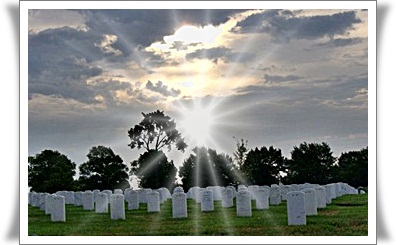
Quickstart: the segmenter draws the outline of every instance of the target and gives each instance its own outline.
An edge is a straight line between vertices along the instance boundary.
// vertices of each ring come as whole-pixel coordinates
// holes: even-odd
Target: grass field
[[[266,210],[254,210],[255,202],[252,203],[252,217],[236,217],[236,208],[221,208],[221,202],[215,202],[215,211],[202,213],[199,205],[192,200],[188,200],[188,219],[172,219],[171,200],[166,201],[161,207],[161,213],[147,213],[146,205],[141,205],[139,210],[126,210],[126,220],[110,220],[110,214],[98,214],[93,211],[84,211],[82,207],[76,207],[72,205],[66,205],[66,223],[55,223],[50,221],[50,217],[38,208],[29,206],[28,215],[28,236],[36,235],[41,236],[171,236],[209,236],[213,235],[250,236],[368,236],[368,194],[363,195],[346,195],[333,200],[325,209],[318,209],[318,216],[307,216],[307,226],[288,226],[286,204],[284,200],[280,206],[271,206]]]

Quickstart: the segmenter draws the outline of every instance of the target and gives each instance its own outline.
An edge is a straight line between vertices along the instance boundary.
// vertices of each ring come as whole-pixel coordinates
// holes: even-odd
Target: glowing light
[[[213,126],[214,122],[214,118],[211,107],[204,107],[197,102],[192,109],[184,108],[182,112],[183,117],[180,123],[180,129],[184,131],[186,137],[190,138],[190,141],[200,146],[204,145],[210,140],[211,134],[211,130]]]
[[[222,27],[215,27],[212,25],[205,26],[203,27],[199,27],[187,25],[185,25],[178,29],[174,34],[174,35],[164,37],[164,41],[167,43],[173,43],[177,41],[180,41],[186,44],[196,43],[200,43],[209,44],[214,43],[217,37],[222,31]]]

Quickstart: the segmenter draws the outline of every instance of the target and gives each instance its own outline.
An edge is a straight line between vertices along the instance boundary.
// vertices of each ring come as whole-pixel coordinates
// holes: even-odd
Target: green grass
[[[110,220],[110,214],[98,214],[93,211],[85,211],[80,207],[76,207],[72,205],[66,205],[66,222],[62,223],[51,222],[50,217],[38,208],[29,206],[28,215],[28,236],[34,235],[45,236],[195,236],[227,235],[240,236],[368,236],[368,195],[346,195],[336,199],[324,209],[318,209],[318,216],[307,216],[307,226],[287,226],[287,218],[286,201],[277,206],[271,206],[266,210],[254,210],[255,205],[253,200],[252,217],[236,217],[236,208],[221,208],[221,202],[215,202],[215,211],[202,213],[199,205],[192,200],[188,200],[188,219],[172,219],[171,200],[166,201],[161,207],[161,213],[147,213],[146,205],[141,205],[139,210],[126,210],[126,220]]]

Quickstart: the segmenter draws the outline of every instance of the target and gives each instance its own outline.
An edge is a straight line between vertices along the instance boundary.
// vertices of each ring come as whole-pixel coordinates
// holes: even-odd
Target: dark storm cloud
[[[181,92],[182,91],[173,88],[169,88],[168,86],[163,84],[163,82],[159,81],[155,84],[154,85],[151,81],[147,81],[149,82],[146,85],[146,89],[156,92],[166,97],[177,97]]]
[[[272,36],[274,40],[287,42],[291,39],[315,39],[327,36],[328,37],[333,37],[338,34],[342,35],[353,28],[353,24],[359,23],[363,22],[355,15],[357,14],[353,11],[344,12],[331,15],[303,16],[292,16],[292,13],[279,10],[269,10],[262,13],[255,14],[248,17],[244,20],[238,22],[236,28],[234,28],[234,32],[248,33],[267,33]]]

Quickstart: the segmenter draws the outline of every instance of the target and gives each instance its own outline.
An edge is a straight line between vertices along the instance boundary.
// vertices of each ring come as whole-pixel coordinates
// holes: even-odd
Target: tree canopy
[[[259,149],[250,150],[247,154],[244,163],[241,167],[241,171],[245,177],[247,182],[246,184],[265,185],[277,184],[281,181],[281,177],[280,173],[285,170],[285,165],[286,159],[282,155],[281,149],[275,149],[272,145],[268,148],[264,146]]]
[[[136,149],[145,148],[148,152],[152,149],[158,151],[164,147],[167,147],[169,151],[174,143],[177,149],[183,152],[187,146],[187,145],[181,135],[176,128],[176,123],[169,116],[165,115],[163,111],[158,110],[147,114],[143,113],[142,114],[144,118],[138,125],[136,125],[128,131],[128,135],[131,141],[129,145],[131,149],[138,148]]]
[[[288,162],[287,166],[288,168],[286,180],[289,183],[296,183],[294,184],[307,183],[324,184],[331,183],[334,179],[335,164],[336,158],[332,156],[332,152],[328,144],[323,142],[321,144],[315,143],[309,143],[309,144],[305,142],[300,144],[300,146],[295,146],[291,153],[291,158]]]
[[[31,188],[31,191],[39,192],[43,192],[54,193],[57,191],[66,190],[74,190],[74,181],[73,177],[75,174],[76,164],[71,161],[66,155],[62,154],[57,151],[49,150],[43,150],[42,152],[33,156],[29,156],[28,159],[29,166],[28,167],[28,184]]]
[[[343,182],[348,184],[357,188],[358,186],[367,187],[368,185],[368,147],[364,148],[359,151],[352,151],[344,153],[338,158],[337,177],[337,181]]]
[[[142,188],[146,188],[157,189],[163,187],[170,189],[175,184],[177,169],[174,165],[173,161],[168,161],[167,157],[162,151],[154,150],[148,150],[148,151],[140,155],[139,159],[132,162],[131,165],[132,167],[130,173],[132,175],[136,175],[139,180],[139,186]]]
[[[109,189],[111,190],[119,188],[120,189],[124,189],[130,186],[128,180],[129,177],[128,172],[128,167],[123,162],[120,156],[114,153],[111,148],[103,146],[93,146],[87,155],[88,161],[80,165],[79,169],[80,171],[79,183],[81,188],[84,190],[90,190],[97,189],[102,190]]]
[[[235,173],[236,169],[231,157],[225,154],[218,154],[215,150],[204,147],[195,147],[192,151],[192,153],[183,163],[179,170],[179,177],[181,178],[183,189],[187,190],[192,187],[197,186],[201,187],[214,186],[224,186],[231,185],[236,183],[236,178]]]

